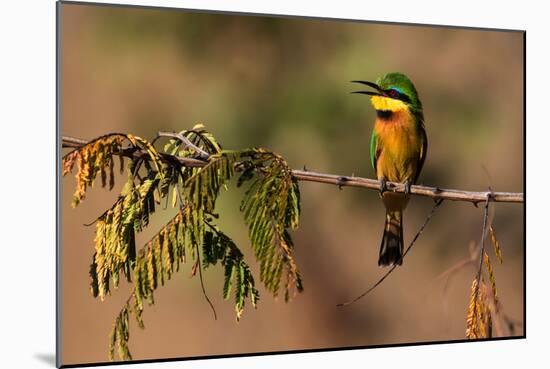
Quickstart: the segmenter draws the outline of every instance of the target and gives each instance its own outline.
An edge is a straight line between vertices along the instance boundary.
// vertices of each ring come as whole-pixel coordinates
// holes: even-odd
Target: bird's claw
[[[411,192],[411,187],[412,185],[410,181],[406,181],[404,184],[404,191],[405,195],[409,195]]]
[[[380,195],[381,195],[388,190],[387,187],[387,181],[385,179],[381,179],[380,182],[380,187],[379,192],[380,190]]]

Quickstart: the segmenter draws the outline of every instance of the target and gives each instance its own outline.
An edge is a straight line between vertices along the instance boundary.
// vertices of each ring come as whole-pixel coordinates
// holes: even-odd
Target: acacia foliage
[[[243,213],[253,251],[260,270],[260,280],[268,291],[276,296],[283,290],[286,302],[297,291],[304,290],[294,255],[294,248],[290,231],[298,227],[300,212],[300,194],[298,184],[285,160],[275,153],[259,148],[236,151],[224,150],[212,135],[201,124],[186,130],[168,141],[160,152],[154,145],[158,138],[151,142],[130,134],[113,133],[99,137],[65,155],[62,162],[62,175],[66,175],[75,169],[76,186],[72,203],[75,208],[84,200],[88,190],[100,175],[102,187],[114,188],[114,162],[116,157],[120,157],[120,171],[127,170],[127,180],[114,204],[95,220],[94,252],[90,266],[91,294],[103,300],[116,289],[122,275],[132,286],[132,292],[114,321],[109,340],[109,359],[114,360],[116,354],[124,361],[132,358],[128,345],[130,334],[130,316],[134,317],[139,327],[144,328],[142,316],[145,304],[154,305],[154,292],[163,285],[189,261],[193,276],[198,269],[220,265],[224,270],[223,297],[228,300],[233,295],[237,320],[241,319],[247,299],[255,308],[259,298],[254,278],[240,248],[217,226],[216,201],[221,191],[236,174],[238,186],[247,186],[240,209]],[[148,226],[150,218],[162,203],[170,203],[178,212],[142,247],[136,246],[136,234]],[[185,166],[178,158],[202,159],[202,166]]]

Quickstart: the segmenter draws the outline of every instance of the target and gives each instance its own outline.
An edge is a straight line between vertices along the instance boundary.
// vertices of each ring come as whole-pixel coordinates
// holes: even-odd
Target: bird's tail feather
[[[380,251],[378,263],[379,266],[402,265],[403,253],[403,234],[402,211],[398,210],[399,211],[386,211],[386,221]]]

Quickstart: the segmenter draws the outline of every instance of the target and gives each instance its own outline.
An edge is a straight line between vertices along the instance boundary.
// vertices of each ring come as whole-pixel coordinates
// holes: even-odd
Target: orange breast
[[[422,143],[418,128],[412,115],[406,110],[401,110],[393,113],[389,119],[382,119],[378,118],[375,123],[374,129],[378,137],[378,148],[379,154],[376,167],[378,180],[384,178],[389,181],[400,182],[413,181],[417,173]]]

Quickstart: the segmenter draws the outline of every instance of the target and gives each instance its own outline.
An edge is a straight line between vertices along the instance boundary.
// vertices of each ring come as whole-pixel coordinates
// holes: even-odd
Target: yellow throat
[[[382,96],[371,96],[371,102],[373,106],[376,110],[380,110],[396,112],[401,110],[408,109],[408,106],[403,101]]]

